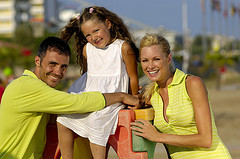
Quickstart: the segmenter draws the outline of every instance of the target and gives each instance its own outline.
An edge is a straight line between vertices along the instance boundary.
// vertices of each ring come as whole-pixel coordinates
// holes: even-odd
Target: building
[[[33,32],[35,37],[39,37],[43,35],[44,33],[45,28],[44,21],[45,23],[45,19],[44,12],[45,14],[44,1],[42,0],[29,0],[30,6],[31,6],[29,10],[29,15],[30,15],[28,19],[28,20],[31,24],[33,29]]]
[[[45,24],[57,23],[58,19],[58,9],[57,0],[5,0],[1,0],[0,3],[0,36],[3,37],[12,37],[14,36],[15,28],[22,23],[28,22],[32,25],[35,37],[41,36],[44,32]]]
[[[5,36],[10,37],[12,36],[16,26],[15,15],[16,15],[14,7],[14,0],[1,0],[0,3],[0,36]]]

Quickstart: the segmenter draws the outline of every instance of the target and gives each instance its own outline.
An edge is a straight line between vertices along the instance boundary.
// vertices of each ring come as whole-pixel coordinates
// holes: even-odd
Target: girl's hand
[[[139,89],[138,92],[140,94],[142,89],[144,88],[140,85],[138,88]]]
[[[137,119],[139,120],[135,120],[135,122],[132,122],[130,123],[131,127],[130,127],[133,131],[133,132],[135,135],[143,137],[151,141],[156,142],[157,142],[159,137],[160,137],[161,133],[160,134],[157,130],[149,121],[141,119]]]

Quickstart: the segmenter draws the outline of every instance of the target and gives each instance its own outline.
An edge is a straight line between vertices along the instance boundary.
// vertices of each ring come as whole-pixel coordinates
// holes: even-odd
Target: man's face
[[[41,62],[40,57],[36,56],[35,58],[36,68],[34,72],[38,77],[40,79],[45,82],[45,83],[51,87],[55,88],[64,76],[65,74],[69,63],[70,57],[68,56],[58,54],[58,52],[51,50],[47,50],[45,58],[44,56]]]

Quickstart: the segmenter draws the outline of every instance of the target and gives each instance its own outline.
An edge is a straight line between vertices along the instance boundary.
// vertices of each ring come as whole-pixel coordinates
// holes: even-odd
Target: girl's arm
[[[87,59],[86,48],[86,44],[83,49],[83,70],[82,74],[85,74],[83,73],[87,72]]]
[[[130,94],[134,95],[138,94],[139,83],[138,79],[137,62],[135,54],[133,50],[130,45],[126,41],[122,46],[122,54],[123,60],[126,66],[126,69],[130,79],[129,92]]]
[[[211,147],[212,141],[212,134],[211,115],[209,106],[208,99],[207,91],[204,84],[200,78],[195,76],[188,76],[186,82],[186,86],[189,96],[193,103],[193,106],[195,115],[196,125],[198,130],[198,134],[186,135],[179,135],[167,134],[159,133],[154,126],[149,123],[148,121],[142,120],[137,120],[137,122],[142,122],[143,124],[136,123],[131,123],[131,125],[135,125],[141,128],[136,128],[132,127],[132,129],[137,131],[139,132],[135,132],[135,134],[146,138],[152,141],[157,142],[163,143],[171,145],[186,147],[204,147],[208,148]]]

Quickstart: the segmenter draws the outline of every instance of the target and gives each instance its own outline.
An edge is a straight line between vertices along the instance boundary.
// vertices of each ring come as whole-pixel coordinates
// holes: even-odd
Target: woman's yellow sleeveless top
[[[192,102],[186,91],[185,82],[187,75],[183,72],[177,69],[174,75],[173,80],[169,86],[168,85],[169,104],[167,108],[166,113],[169,119],[169,122],[166,122],[163,115],[163,102],[161,97],[159,94],[159,89],[157,83],[155,83],[154,93],[152,95],[151,99],[151,103],[155,111],[154,124],[159,131],[163,133],[169,134],[184,135],[196,134],[198,131],[196,125],[193,107]],[[227,159],[231,158],[231,157],[227,149],[218,135],[213,115],[211,109],[212,129],[212,146],[209,148],[189,148],[170,145],[166,145],[172,159],[200,159],[198,158],[205,159]]]

